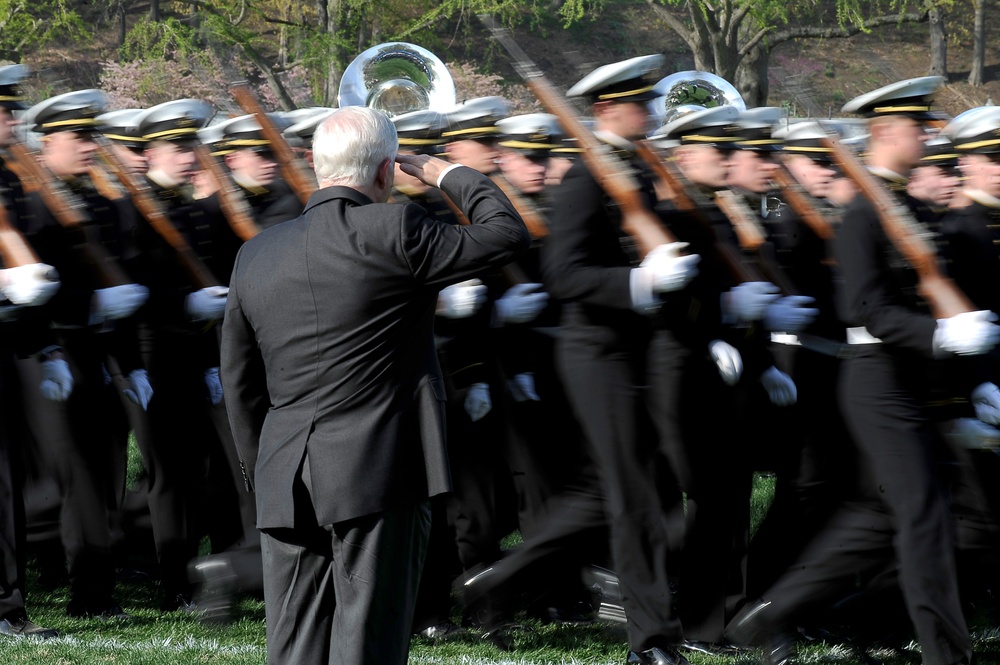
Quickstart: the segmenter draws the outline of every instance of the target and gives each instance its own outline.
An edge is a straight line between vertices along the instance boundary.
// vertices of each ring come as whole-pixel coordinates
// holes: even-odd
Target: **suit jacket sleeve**
[[[470,221],[469,225],[451,225],[429,216],[424,209],[416,205],[410,205],[405,208],[403,222],[400,228],[403,257],[419,283],[439,288],[467,279],[511,262],[530,247],[530,236],[514,207],[498,187],[488,178],[470,168],[461,167],[446,174],[440,186]]]
[[[271,405],[267,387],[263,358],[257,345],[255,333],[241,306],[238,285],[239,254],[230,285],[222,333],[220,377],[225,395],[228,415],[234,439],[241,462],[242,471],[248,491],[253,491],[254,471],[258,454],[260,437],[266,414]]]

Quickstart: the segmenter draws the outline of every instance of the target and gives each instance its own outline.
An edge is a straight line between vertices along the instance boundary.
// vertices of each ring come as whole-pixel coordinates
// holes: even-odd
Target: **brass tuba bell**
[[[735,107],[740,111],[745,111],[747,107],[742,97],[736,88],[722,77],[705,71],[689,70],[675,73],[660,80],[653,88],[662,95],[650,102],[654,116],[658,119],[661,126],[690,112],[712,107],[729,105]]]
[[[338,93],[339,106],[367,106],[382,111],[391,117],[409,112],[428,109],[445,112],[456,105],[456,93],[453,79],[444,63],[436,56],[425,48],[405,42],[388,42],[371,47],[356,57],[344,71]]]

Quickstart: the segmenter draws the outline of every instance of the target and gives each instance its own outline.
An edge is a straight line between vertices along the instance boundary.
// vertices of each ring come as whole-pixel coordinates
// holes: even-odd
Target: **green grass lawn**
[[[118,600],[136,617],[128,623],[109,623],[92,619],[71,619],[64,614],[68,595],[65,588],[50,592],[40,589],[33,569],[29,573],[29,612],[35,622],[61,630],[61,638],[43,642],[24,640],[0,640],[0,665],[28,663],[49,665],[90,664],[156,665],[198,663],[264,664],[266,660],[263,603],[244,599],[238,610],[239,621],[223,627],[205,626],[184,612],[164,614],[156,610],[159,598],[150,584],[120,583]],[[465,634],[439,644],[414,638],[409,662],[417,664],[607,665],[624,663],[627,654],[622,624],[599,623],[583,626],[556,626],[527,621],[526,630],[515,632],[514,651],[503,653],[474,634]],[[862,665],[862,660],[845,648],[818,644],[800,649],[800,663],[841,663],[845,665]],[[1000,633],[980,627],[976,632],[977,664],[1000,664]],[[748,665],[757,662],[758,655],[752,652],[736,657],[717,657],[691,654],[688,659],[695,665]],[[773,479],[757,478],[754,497],[755,522],[766,509],[773,489]],[[880,660],[888,665],[919,664],[919,652],[907,651],[900,655],[879,652]]]

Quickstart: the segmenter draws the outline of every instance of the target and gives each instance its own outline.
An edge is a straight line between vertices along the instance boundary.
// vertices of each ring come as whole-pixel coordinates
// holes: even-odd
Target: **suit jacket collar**
[[[312,194],[303,212],[303,215],[315,207],[336,199],[345,199],[356,205],[366,205],[374,203],[368,196],[352,188],[343,186],[331,186],[319,189]]]

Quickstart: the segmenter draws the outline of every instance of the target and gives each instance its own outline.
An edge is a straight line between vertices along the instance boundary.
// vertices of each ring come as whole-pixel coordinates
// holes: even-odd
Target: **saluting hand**
[[[445,169],[449,168],[452,164],[440,158],[424,155],[397,154],[395,159],[403,172],[420,180],[426,185],[438,187],[438,182]]]

